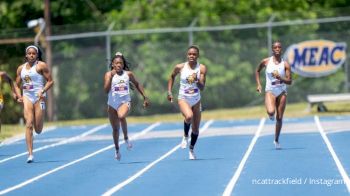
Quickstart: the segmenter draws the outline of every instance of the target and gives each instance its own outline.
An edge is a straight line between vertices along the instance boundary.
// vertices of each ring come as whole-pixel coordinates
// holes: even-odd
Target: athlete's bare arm
[[[172,72],[168,81],[168,92],[167,99],[171,102],[173,101],[172,90],[174,82],[176,77],[180,72],[184,66],[183,62],[182,64],[177,64],[174,68]]]
[[[131,82],[133,83],[138,91],[143,97],[144,101],[143,105],[144,107],[148,107],[150,104],[150,102],[145,93],[144,90],[143,86],[140,84],[133,73],[134,72],[128,71],[127,72],[127,73]]]
[[[53,86],[54,82],[52,78],[52,75],[47,64],[45,62],[39,61],[38,65],[39,73],[43,73],[42,74],[44,77],[46,81],[45,85],[42,90],[42,91],[39,92],[39,97],[40,97],[44,96],[42,94],[49,90],[52,86]]]
[[[267,64],[269,58],[266,58],[262,60],[257,67],[255,73],[255,77],[257,85],[256,90],[260,93],[262,92],[262,88],[260,80],[260,74],[261,70],[265,68]]]
[[[21,85],[21,72],[24,66],[24,64],[19,66],[18,67],[16,74],[15,84],[16,84],[15,88],[18,89],[15,91],[19,92],[22,90],[20,90],[21,88],[20,89]],[[23,100],[22,96],[18,98],[17,101],[18,102],[23,102]]]
[[[207,69],[205,65],[201,64],[200,67],[200,77],[197,84],[198,87],[201,91],[204,90],[206,79],[206,77]]]

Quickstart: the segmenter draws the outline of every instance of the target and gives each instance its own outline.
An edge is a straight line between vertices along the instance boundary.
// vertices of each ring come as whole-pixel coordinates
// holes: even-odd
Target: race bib
[[[29,83],[28,84],[24,84],[23,86],[23,90],[30,90],[34,89],[34,88],[33,84]]]
[[[188,88],[190,89],[185,89],[184,93],[185,91],[185,94],[193,94],[198,93],[198,88]]]
[[[118,94],[127,94],[128,92],[128,86],[121,85],[119,86],[115,86],[114,88],[114,92],[116,92]]]

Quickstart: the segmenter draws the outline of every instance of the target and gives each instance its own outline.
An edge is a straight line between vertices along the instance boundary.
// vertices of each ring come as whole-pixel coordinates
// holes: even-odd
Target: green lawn
[[[202,116],[202,120],[215,119],[243,119],[260,118],[266,116],[266,112],[264,106],[247,107],[245,108],[227,109],[223,109],[203,111]],[[285,117],[300,117],[314,115],[316,114],[321,116],[324,115],[341,115],[345,114],[350,115],[350,106],[349,102],[340,102],[336,103],[326,103],[327,109],[328,107],[328,112],[318,112],[315,105],[310,113],[307,109],[307,103],[288,104],[285,113]],[[150,123],[160,121],[166,122],[177,121],[182,121],[182,117],[179,112],[172,114],[167,114],[147,116],[137,116],[139,117],[131,116],[128,117],[128,123],[136,123],[145,122]],[[100,124],[109,123],[107,116],[106,118],[92,119],[77,120],[67,121],[47,122],[43,125],[48,126],[54,126],[77,125]],[[0,141],[2,141],[6,138],[25,133],[24,132],[24,126],[16,125],[12,125],[6,124],[2,126],[0,136]]]

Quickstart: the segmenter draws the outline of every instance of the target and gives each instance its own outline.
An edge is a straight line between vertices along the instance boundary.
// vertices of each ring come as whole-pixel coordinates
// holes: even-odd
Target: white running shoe
[[[275,120],[275,116],[273,115],[270,116],[269,114],[269,118],[272,122],[273,121]]]
[[[196,156],[192,148],[191,150],[190,148],[189,153],[189,159],[191,160],[195,160],[196,158]]]
[[[127,150],[131,150],[133,146],[131,142],[129,140],[125,140],[126,145],[127,149]]]
[[[121,158],[121,155],[119,151],[117,152],[116,150],[115,155],[115,157],[119,162]]]
[[[34,160],[34,156],[33,155],[29,155],[28,160],[27,158],[27,163],[32,163]]]
[[[278,144],[280,143],[275,141],[273,142],[275,146],[276,151],[277,150],[280,150],[281,148],[280,144]]]
[[[188,137],[183,136],[183,138],[181,144],[181,148],[183,149],[187,148],[188,144]]]

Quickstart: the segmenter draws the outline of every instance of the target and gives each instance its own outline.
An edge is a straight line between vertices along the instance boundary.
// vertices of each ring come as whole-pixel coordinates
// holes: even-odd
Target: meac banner
[[[346,60],[346,43],[329,41],[330,40],[311,40],[309,41],[305,41],[289,46],[284,54],[284,58],[291,66],[292,71],[297,74],[306,77],[320,77],[329,75],[337,71],[342,65]]]

